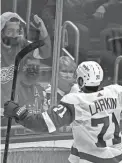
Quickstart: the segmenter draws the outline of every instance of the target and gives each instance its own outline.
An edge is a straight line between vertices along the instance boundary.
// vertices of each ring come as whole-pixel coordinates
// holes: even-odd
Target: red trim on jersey
[[[95,163],[120,163],[118,162],[122,161],[122,154],[111,158],[102,158],[95,156],[93,156],[93,155],[81,152],[79,152],[76,148],[72,147],[71,150],[71,154],[76,156],[80,158],[81,159],[89,161]]]

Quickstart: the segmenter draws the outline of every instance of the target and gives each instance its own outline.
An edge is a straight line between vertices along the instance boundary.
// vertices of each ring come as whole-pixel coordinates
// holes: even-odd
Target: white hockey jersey
[[[72,124],[72,128],[74,140],[74,142],[69,159],[70,163],[83,163],[84,161],[89,163],[93,162],[94,163],[117,163],[122,162],[122,137],[120,131],[120,114],[122,110],[122,87],[118,85],[111,85],[106,87],[102,90],[98,92],[92,93],[72,93],[65,96],[64,97],[61,101],[64,103],[73,104],[74,106],[75,111],[75,115],[74,120]]]
[[[79,92],[75,93],[71,93],[64,96],[59,103],[59,105],[52,108],[41,114],[34,115],[29,113],[27,115],[20,123],[24,126],[28,128],[39,132],[43,132],[47,131],[50,133],[63,126],[71,124],[73,133],[74,141],[71,151],[71,154],[68,160],[72,163],[122,163],[122,136],[120,130],[120,114],[122,110],[122,86],[116,85],[109,85],[111,86],[104,87],[104,89],[97,92],[91,93],[85,93]]]

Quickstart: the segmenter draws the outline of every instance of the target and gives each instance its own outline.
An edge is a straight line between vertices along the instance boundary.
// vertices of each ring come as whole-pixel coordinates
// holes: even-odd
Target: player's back
[[[68,102],[66,103],[74,104],[75,110],[75,119],[72,124],[72,127],[74,139],[74,143],[71,152],[70,161],[74,160],[74,159],[80,162],[82,159],[96,163],[104,163],[102,162],[109,163],[115,163],[120,161],[121,160],[122,162],[122,149],[121,145],[122,141],[122,137],[120,131],[120,114],[122,110],[122,87],[118,85],[111,85],[104,88],[104,89],[97,92],[91,93],[78,93],[70,94],[66,96],[61,100],[64,102]],[[108,161],[106,161],[106,158],[108,158]]]

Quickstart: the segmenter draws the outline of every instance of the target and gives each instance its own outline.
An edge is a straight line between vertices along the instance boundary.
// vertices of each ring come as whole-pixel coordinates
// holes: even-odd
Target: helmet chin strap
[[[85,86],[81,88],[81,91],[85,93],[92,93],[93,91],[88,90]]]

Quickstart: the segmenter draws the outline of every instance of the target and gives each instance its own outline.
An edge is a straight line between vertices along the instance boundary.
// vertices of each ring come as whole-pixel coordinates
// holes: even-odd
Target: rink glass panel
[[[114,74],[114,70],[113,65],[117,56],[122,55],[122,40],[113,39],[117,37],[122,37],[122,20],[120,15],[122,15],[122,4],[111,6],[107,11],[103,19],[96,19],[91,16],[95,11],[97,5],[91,3],[87,5],[82,10],[82,4],[78,6],[73,5],[64,3],[63,12],[63,22],[67,20],[72,21],[79,28],[80,34],[79,62],[80,63],[85,60],[94,60],[100,63],[103,68],[105,72],[104,79],[102,86],[105,86],[113,83]],[[11,142],[17,142],[38,141],[42,140],[65,139],[72,139],[72,134],[71,127],[63,127],[58,130],[52,134],[44,133],[38,134],[34,132],[20,126],[13,121],[12,125],[11,136]],[[39,14],[39,15],[44,21],[48,30],[53,46],[54,39],[54,35],[55,9],[55,3],[53,1],[48,5],[43,4],[41,10],[39,6],[33,5],[32,8],[33,13],[37,13],[37,9]],[[70,54],[74,57],[74,34],[72,29],[68,28],[68,41],[67,48]],[[51,70],[47,71],[43,71],[41,75],[42,75],[43,81],[40,81],[43,83],[44,87],[50,83],[51,74],[52,74]],[[1,117],[2,125],[2,129],[1,134],[2,138],[2,143],[4,142],[6,134],[7,119]],[[30,38],[32,41],[38,39],[38,33],[31,29],[30,30]],[[18,13],[25,19],[25,15],[23,11],[23,4],[19,4]],[[122,85],[122,73],[119,73],[118,83]],[[2,9],[4,12],[7,11],[10,6],[7,6],[2,3],[3,5]],[[50,65],[52,59],[50,59],[45,61],[47,65]],[[120,63],[120,69],[122,69],[122,63]]]

